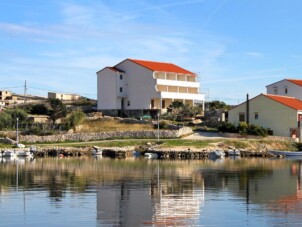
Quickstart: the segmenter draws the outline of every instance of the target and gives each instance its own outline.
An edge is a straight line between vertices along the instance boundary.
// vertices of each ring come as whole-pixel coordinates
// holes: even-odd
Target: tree
[[[61,100],[52,98],[53,99],[49,99],[49,103],[51,107],[51,110],[49,111],[51,120],[52,120],[54,124],[56,120],[63,117],[66,117],[66,112],[67,114],[66,107],[62,102]]]
[[[35,104],[37,105],[33,105],[31,110],[31,114],[43,115],[47,115],[48,113],[48,108],[43,104]]]
[[[180,101],[173,101],[169,106],[168,108],[171,109],[177,109],[183,107],[184,107],[184,103]]]
[[[229,106],[225,103],[223,101],[216,100],[209,102],[209,104],[210,110],[221,109],[229,109]]]
[[[85,118],[85,115],[82,110],[76,110],[71,112],[67,119],[67,128],[71,128],[76,126],[80,124]]]
[[[4,111],[0,113],[0,129],[10,129],[16,127],[17,117],[20,124],[25,123],[27,119],[27,113],[22,109],[17,108],[15,109],[7,109]]]
[[[11,115],[7,113],[4,111],[0,113],[0,130],[7,129],[7,128],[11,128],[12,124],[12,120]]]

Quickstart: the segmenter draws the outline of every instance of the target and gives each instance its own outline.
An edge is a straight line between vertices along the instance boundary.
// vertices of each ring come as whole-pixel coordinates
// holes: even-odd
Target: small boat
[[[17,156],[14,150],[5,150],[2,155],[4,157],[17,157]]]
[[[230,156],[240,156],[241,155],[239,150],[235,149],[236,150],[228,150],[227,152],[229,157]]]
[[[139,151],[133,151],[132,154],[133,157],[140,157],[141,156],[141,152]]]
[[[3,157],[16,157],[16,154],[14,150],[4,150],[4,152],[2,154]]]
[[[25,157],[29,156],[33,156],[32,152],[31,151],[21,150],[20,151],[16,151],[16,155],[19,157],[20,156]]]
[[[302,151],[282,151],[272,150],[270,151],[269,152],[269,153],[277,156],[302,156]]]
[[[158,154],[156,153],[145,153],[145,157],[149,159],[158,159]]]
[[[224,158],[225,154],[223,151],[219,150],[213,150],[215,151],[211,151],[209,154],[209,158],[212,159]]]
[[[92,155],[102,155],[102,149],[98,148],[100,147],[94,146],[92,150]]]

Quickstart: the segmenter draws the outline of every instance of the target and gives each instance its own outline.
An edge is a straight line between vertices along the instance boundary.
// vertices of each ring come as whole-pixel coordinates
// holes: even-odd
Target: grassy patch
[[[0,149],[9,148],[13,148],[13,145],[10,144],[0,143]]]
[[[163,143],[160,145],[163,147],[183,147],[181,146],[187,147],[204,148],[214,143],[221,142],[221,140],[188,140],[174,139],[172,140],[162,140]]]
[[[151,123],[147,124],[123,123],[118,120],[112,119],[100,119],[98,120],[90,121],[86,121],[78,127],[77,126],[76,132],[81,133],[105,132],[112,131],[132,131],[149,130],[153,130],[153,127]]]

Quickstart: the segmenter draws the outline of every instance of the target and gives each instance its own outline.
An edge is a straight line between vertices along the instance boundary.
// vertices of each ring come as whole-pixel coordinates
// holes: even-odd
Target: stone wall
[[[42,142],[52,142],[75,141],[90,141],[110,139],[145,138],[147,139],[152,138],[158,138],[158,131],[156,130],[149,131],[145,131],[118,131],[110,132],[88,133],[81,133],[52,135],[44,136],[26,135],[28,136],[20,136],[20,141],[29,143]],[[159,138],[176,138],[193,133],[192,129],[187,127],[183,127],[178,130],[159,130]]]

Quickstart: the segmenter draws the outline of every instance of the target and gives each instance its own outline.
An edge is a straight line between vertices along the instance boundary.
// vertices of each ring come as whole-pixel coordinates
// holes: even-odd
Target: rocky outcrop
[[[162,130],[156,131],[158,130],[144,131],[118,131],[110,132],[88,133],[62,134],[56,135],[40,136],[30,135],[24,136],[20,136],[20,140],[28,143],[45,142],[52,142],[75,141],[92,141],[96,140],[115,139],[139,138],[147,138],[145,139],[153,138],[157,138],[158,136],[161,138],[176,138],[193,133],[192,128],[184,127],[177,130]]]

